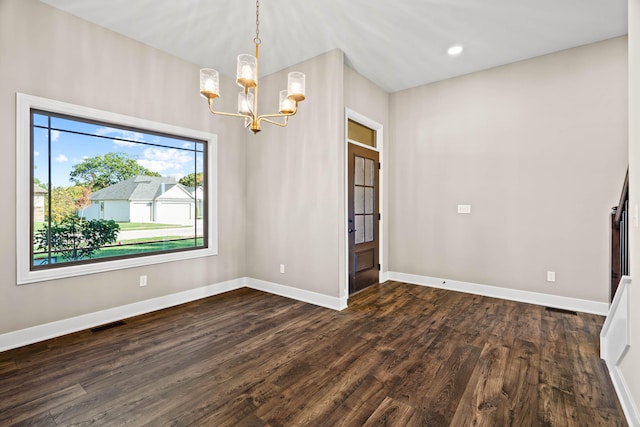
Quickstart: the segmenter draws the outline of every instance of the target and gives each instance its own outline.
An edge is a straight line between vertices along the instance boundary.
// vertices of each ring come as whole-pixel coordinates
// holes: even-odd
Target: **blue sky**
[[[80,163],[87,158],[112,152],[124,153],[134,159],[142,166],[163,176],[171,176],[178,179],[194,171],[195,166],[200,173],[203,167],[203,155],[199,152],[197,163],[194,167],[195,143],[183,140],[143,133],[52,117],[52,128],[61,130],[51,130],[51,178],[54,187],[74,185],[69,180],[69,174],[73,166]],[[34,131],[34,176],[44,183],[48,182],[47,129],[36,127]],[[34,126],[47,126],[47,117],[42,115],[34,115]],[[149,145],[144,143],[158,144],[162,146]],[[72,132],[83,132],[82,136]]]

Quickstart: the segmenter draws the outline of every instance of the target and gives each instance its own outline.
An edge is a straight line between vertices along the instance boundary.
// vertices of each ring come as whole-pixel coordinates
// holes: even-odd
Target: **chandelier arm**
[[[251,119],[251,116],[238,113],[230,113],[215,111],[211,111],[213,114],[218,115],[228,116],[235,117],[247,118]]]
[[[287,117],[295,115],[297,111],[297,108],[296,110],[290,113],[282,113],[270,114],[266,114],[258,116],[258,120],[261,120],[266,118],[277,117]]]
[[[288,115],[285,115],[284,118],[284,122],[279,122],[272,120],[264,118],[266,116],[262,116],[257,120],[262,121],[272,124],[282,127],[286,127],[288,123]]]
[[[240,117],[252,119],[252,116],[239,113],[231,113],[216,111],[213,110],[212,99],[208,104],[210,112],[215,115],[221,115],[235,117]]]

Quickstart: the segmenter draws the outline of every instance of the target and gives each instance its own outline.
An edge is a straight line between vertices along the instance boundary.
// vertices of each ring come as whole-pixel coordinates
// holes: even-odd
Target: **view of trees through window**
[[[31,110],[31,212],[32,270],[80,263],[167,252],[206,248],[206,142],[137,129],[125,128],[37,110]]]

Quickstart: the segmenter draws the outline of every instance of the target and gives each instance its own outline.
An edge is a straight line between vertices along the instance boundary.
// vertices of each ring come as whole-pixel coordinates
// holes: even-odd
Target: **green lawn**
[[[196,244],[195,239],[185,239],[182,240],[150,242],[145,244],[141,243],[129,246],[124,245],[104,248],[97,252],[94,256],[94,258],[100,258],[118,256],[137,254],[158,251],[172,250],[186,248],[193,248]],[[203,245],[203,239],[201,238],[197,239],[197,245]],[[133,243],[130,239],[127,243]]]
[[[94,253],[92,258],[104,258],[147,253],[154,252],[198,247],[202,247],[203,243],[203,238],[186,238],[179,236],[162,236],[158,237],[146,237],[124,240],[119,240],[117,244],[110,247],[105,247]],[[135,223],[127,222],[125,223],[118,223],[120,227],[120,231],[135,230],[169,229],[174,228],[187,228],[192,226],[152,223]],[[41,222],[35,222],[33,228],[37,231],[44,227],[45,223]],[[45,254],[36,254],[38,251],[34,244],[34,253],[35,257],[41,257]],[[53,252],[53,256],[60,255]],[[64,262],[62,259],[58,262]]]
[[[114,245],[114,246],[101,249],[95,253],[92,258],[103,258],[146,253],[159,251],[163,251],[187,248],[194,248],[196,245],[201,247],[203,244],[203,239],[199,238],[195,239],[191,238],[187,238],[173,237],[181,240],[161,241],[157,241],[145,243],[136,243],[134,242],[140,240],[144,241],[144,239],[129,240],[125,243],[135,243],[130,245]],[[53,257],[59,254],[53,253],[52,252]],[[61,260],[57,262],[65,262]]]
[[[180,225],[170,224],[148,223],[121,222],[118,222],[121,231],[130,230],[149,230],[154,229],[177,228],[188,228],[193,226],[191,225]]]

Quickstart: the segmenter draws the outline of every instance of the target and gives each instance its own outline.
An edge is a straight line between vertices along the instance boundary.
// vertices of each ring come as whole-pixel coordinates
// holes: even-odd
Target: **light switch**
[[[470,214],[471,212],[471,205],[458,205],[457,208],[457,212],[460,214]]]

